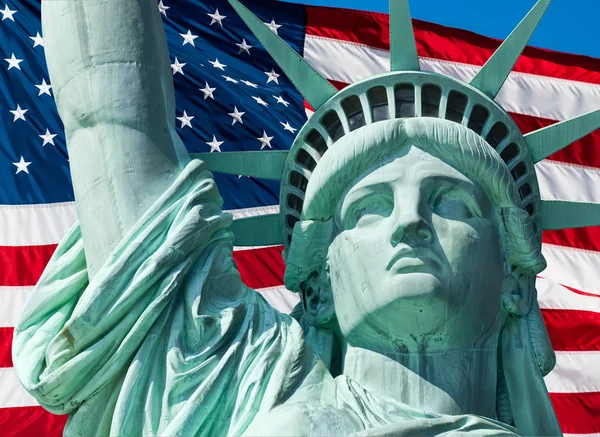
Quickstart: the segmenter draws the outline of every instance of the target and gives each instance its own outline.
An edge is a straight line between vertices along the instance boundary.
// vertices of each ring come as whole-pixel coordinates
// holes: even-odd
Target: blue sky
[[[527,12],[535,4],[535,0],[410,0],[411,14],[416,18],[441,24],[448,26],[462,28],[495,38],[505,38]],[[586,55],[600,58],[600,0],[554,0],[531,40],[530,45],[561,51]],[[384,12],[388,12],[388,0],[295,0],[302,3],[317,5],[335,6]]]

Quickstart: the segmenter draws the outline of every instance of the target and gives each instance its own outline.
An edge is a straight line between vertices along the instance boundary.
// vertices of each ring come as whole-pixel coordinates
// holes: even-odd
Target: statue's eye
[[[438,215],[451,218],[461,218],[482,217],[474,198],[462,190],[451,186],[445,186],[447,187],[442,187],[434,192],[431,201],[431,206]]]
[[[360,222],[365,222],[372,220],[376,220],[380,218],[389,216],[391,207],[386,196],[372,195],[364,198],[356,202],[352,207],[348,218],[350,219],[348,225],[352,227]]]

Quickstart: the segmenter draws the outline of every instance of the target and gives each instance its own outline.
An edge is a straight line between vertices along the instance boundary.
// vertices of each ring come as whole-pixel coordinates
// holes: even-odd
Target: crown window
[[[421,95],[422,105],[422,111],[421,115],[424,117],[439,117],[439,109],[441,97],[441,90],[438,86],[431,84],[427,84],[422,87]]]
[[[415,109],[414,105],[415,101],[414,88],[412,84],[400,84],[395,87],[394,93],[395,95],[396,111],[395,118],[409,118],[415,116]]]
[[[367,94],[369,103],[371,110],[373,122],[389,119],[389,113],[386,89],[382,86],[371,88]]]
[[[489,111],[484,107],[476,103],[473,108],[470,115],[468,124],[468,128],[472,130],[478,134],[481,134],[484,126],[489,116]]]
[[[364,114],[360,100],[356,95],[352,95],[343,100],[341,104],[349,124],[350,131],[358,129],[366,124]]]
[[[464,114],[468,101],[466,95],[457,91],[453,90],[449,92],[445,118],[449,120],[461,124]]]

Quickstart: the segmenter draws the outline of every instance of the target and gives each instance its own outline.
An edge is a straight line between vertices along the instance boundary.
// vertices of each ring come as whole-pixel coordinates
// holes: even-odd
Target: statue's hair
[[[484,192],[497,212],[496,220],[507,263],[511,268],[518,268],[535,278],[536,274],[543,270],[546,264],[541,252],[541,242],[535,231],[528,213],[520,207],[516,185],[504,161],[488,143],[469,129],[452,121],[430,118],[425,119],[413,118],[382,121],[360,128],[344,137],[330,148],[319,162],[308,184],[301,220],[295,225],[290,248],[285,255],[286,261],[285,285],[288,289],[298,292],[302,283],[319,270],[324,264],[334,228],[332,218],[337,203],[354,184],[377,166],[392,158],[405,148],[411,145],[440,159],[477,183]]]

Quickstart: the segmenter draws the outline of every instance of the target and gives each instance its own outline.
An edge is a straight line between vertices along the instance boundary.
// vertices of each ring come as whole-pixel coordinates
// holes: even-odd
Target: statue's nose
[[[422,242],[428,242],[432,240],[433,232],[430,224],[423,217],[418,199],[413,202],[409,201],[405,197],[402,202],[397,206],[397,212],[391,216],[395,220],[391,241],[392,245],[395,246],[402,242],[410,245]]]

